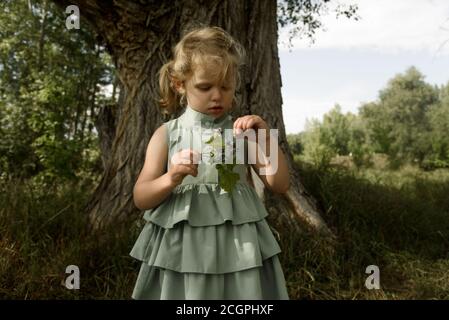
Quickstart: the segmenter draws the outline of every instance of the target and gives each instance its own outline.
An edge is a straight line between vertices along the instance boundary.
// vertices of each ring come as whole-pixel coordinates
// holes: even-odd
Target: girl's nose
[[[212,91],[212,99],[215,100],[219,100],[221,98],[222,94],[221,89],[217,87],[214,87]]]

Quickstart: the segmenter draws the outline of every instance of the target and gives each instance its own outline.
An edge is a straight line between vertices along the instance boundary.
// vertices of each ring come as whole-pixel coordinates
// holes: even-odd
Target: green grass
[[[413,168],[406,168],[402,171],[392,171],[375,169],[355,171],[338,166],[318,169],[298,162],[306,189],[317,197],[324,213],[323,217],[338,238],[335,242],[327,241],[311,234],[284,236],[282,247],[287,249],[283,252],[282,261],[287,267],[287,280],[291,294],[297,298],[314,299],[449,299],[449,276],[447,272],[449,262],[449,171],[423,172]],[[380,270],[380,290],[369,290],[365,288],[366,270],[367,265],[377,265]]]
[[[87,217],[82,211],[82,207],[94,186],[91,181],[73,183],[61,182],[53,187],[48,188],[37,187],[34,183],[28,182],[13,181],[1,185],[0,201],[3,205],[0,209],[0,298],[19,299],[129,299],[138,265],[127,254],[139,232],[137,224],[112,226],[100,234],[89,234],[86,229]],[[77,265],[80,270],[80,290],[68,290],[65,286],[65,280],[69,275],[64,272],[69,265]]]
[[[359,170],[337,166],[318,169],[298,161],[299,169],[305,186],[319,201],[325,220],[336,236],[336,242],[305,231],[293,234],[274,226],[280,233],[281,259],[291,299],[449,299],[449,293],[449,170],[425,172],[409,166],[399,171],[390,171],[384,168],[375,168]],[[128,255],[142,227],[142,221],[110,226],[99,235],[86,232],[87,218],[82,209],[95,185],[95,180],[83,180],[76,183],[60,181],[52,187],[44,187],[37,182],[25,181],[2,182],[0,189],[0,298],[15,299],[130,299],[140,264]],[[81,269],[80,290],[69,290],[65,287],[66,267],[73,264]],[[380,290],[369,290],[364,286],[367,276],[365,270],[368,265],[377,265],[380,270]]]

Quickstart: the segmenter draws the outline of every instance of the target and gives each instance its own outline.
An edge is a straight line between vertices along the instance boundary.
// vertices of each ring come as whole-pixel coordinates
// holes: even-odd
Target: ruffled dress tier
[[[130,253],[132,257],[142,262],[132,295],[132,299],[208,300],[234,300],[238,299],[259,300],[267,299],[280,300],[289,300],[284,276],[278,256],[281,250],[266,220],[268,213],[256,192],[246,179],[247,164],[237,164],[233,169],[240,177],[231,194],[220,188],[218,172],[213,164],[203,162],[198,165],[198,174],[196,178],[188,174],[163,202],[156,207],[145,211],[143,218],[146,222]],[[169,159],[176,152],[189,146],[204,145],[209,133],[217,130],[232,129],[233,125],[232,118],[226,114],[216,119],[187,106],[185,111],[180,117],[166,122]]]

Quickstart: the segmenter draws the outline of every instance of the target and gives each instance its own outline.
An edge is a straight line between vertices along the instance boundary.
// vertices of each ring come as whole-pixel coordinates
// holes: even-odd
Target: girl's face
[[[192,76],[185,81],[185,85],[181,84],[177,86],[181,92],[185,92],[188,104],[195,110],[202,113],[207,114],[215,118],[218,118],[231,109],[236,86],[235,79],[230,71],[222,84],[218,83],[218,75],[214,78],[201,67],[198,67]]]

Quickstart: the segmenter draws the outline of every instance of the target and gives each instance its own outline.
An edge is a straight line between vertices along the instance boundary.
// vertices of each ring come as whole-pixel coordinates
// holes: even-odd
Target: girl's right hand
[[[191,149],[184,149],[174,154],[170,160],[170,165],[168,173],[172,181],[175,186],[179,185],[183,181],[184,177],[190,174],[191,175],[196,177],[198,173],[198,166],[200,155],[198,152]]]

